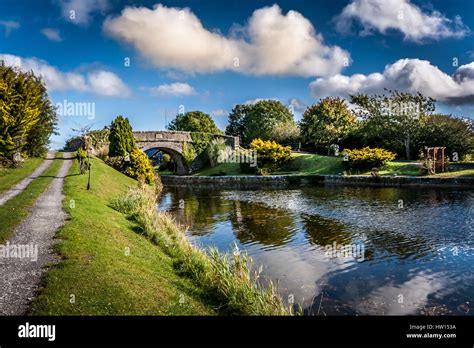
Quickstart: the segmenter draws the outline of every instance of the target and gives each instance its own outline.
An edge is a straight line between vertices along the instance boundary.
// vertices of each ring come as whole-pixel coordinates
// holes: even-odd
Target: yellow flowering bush
[[[344,157],[344,162],[347,167],[353,169],[370,169],[376,167],[380,167],[384,165],[389,161],[395,160],[396,156],[395,154],[387,150],[379,148],[372,148],[367,147],[360,149],[344,149],[342,153]]]
[[[257,152],[257,166],[260,168],[265,168],[271,171],[276,170],[290,160],[291,156],[291,146],[283,146],[279,144],[274,141],[267,141],[257,138],[252,141],[250,145],[250,150],[253,150]]]
[[[150,162],[146,154],[142,150],[135,148],[130,154],[130,160],[126,167],[124,173],[129,176],[137,179],[142,180],[149,184],[154,184],[155,180],[155,174]]]

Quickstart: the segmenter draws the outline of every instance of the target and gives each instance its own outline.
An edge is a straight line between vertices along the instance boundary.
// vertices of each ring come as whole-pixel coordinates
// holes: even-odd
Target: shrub
[[[345,154],[345,158],[344,162],[347,167],[351,169],[360,169],[358,170],[370,169],[376,167],[380,167],[384,165],[389,161],[393,161],[397,156],[393,153],[384,149],[378,148],[372,148],[366,147],[361,149],[355,149],[351,150],[347,149],[343,150],[343,154]]]
[[[289,161],[291,157],[291,147],[287,146],[286,147],[279,144],[274,141],[265,141],[261,139],[254,139],[249,146],[251,150],[257,151],[257,162],[259,168],[265,168],[270,171],[274,171]]]
[[[136,179],[144,181],[149,184],[155,184],[155,174],[148,158],[144,152],[138,149],[134,149],[130,154],[130,160],[124,172],[124,174]]]
[[[191,134],[191,138],[193,141],[193,146],[195,150],[197,156],[198,156],[204,153],[208,147],[211,141],[212,137],[212,135],[208,133],[198,132],[192,132]]]
[[[182,150],[182,154],[185,161],[185,164],[188,166],[193,162],[196,157],[196,152],[193,145],[188,143],[183,143]]]
[[[80,174],[85,174],[87,170],[88,166],[87,155],[85,151],[81,148],[79,148],[76,152],[76,158],[79,163],[80,169]]]
[[[217,139],[214,139],[210,142],[206,152],[211,166],[212,167],[216,166],[218,163],[219,155],[226,151],[228,147],[226,144],[224,139],[220,138],[215,138]]]

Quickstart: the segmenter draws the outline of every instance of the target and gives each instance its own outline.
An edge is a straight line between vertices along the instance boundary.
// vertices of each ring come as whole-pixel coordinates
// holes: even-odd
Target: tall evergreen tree
[[[110,129],[109,139],[110,143],[109,148],[109,156],[123,156],[132,152],[136,147],[131,126],[128,119],[120,115],[116,119],[112,121]]]

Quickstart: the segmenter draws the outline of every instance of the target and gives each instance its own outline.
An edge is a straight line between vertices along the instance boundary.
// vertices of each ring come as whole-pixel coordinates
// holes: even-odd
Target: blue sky
[[[127,116],[136,130],[162,129],[178,112],[180,105],[187,111],[198,109],[210,113],[220,128],[225,128],[228,113],[235,104],[267,98],[278,99],[287,105],[292,105],[298,120],[304,107],[328,95],[346,96],[354,91],[373,93],[383,91],[383,87],[411,91],[418,91],[437,98],[438,111],[474,118],[474,2],[469,0],[431,1],[400,0],[262,1],[197,1],[41,0],[1,0],[0,5],[0,59],[24,69],[32,69],[43,76],[54,103],[89,103],[95,107],[95,115],[61,114],[59,127],[61,135],[54,137],[54,146],[60,146],[65,139],[74,134],[71,130],[87,124],[100,129],[119,114]]]

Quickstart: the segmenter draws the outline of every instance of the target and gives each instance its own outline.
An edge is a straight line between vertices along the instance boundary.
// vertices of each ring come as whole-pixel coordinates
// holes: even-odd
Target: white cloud
[[[363,28],[362,35],[369,34],[374,31],[378,31],[385,34],[390,29],[400,31],[404,36],[406,40],[416,41],[420,41],[427,38],[432,39],[457,38],[463,37],[469,32],[469,28],[463,24],[461,17],[457,16],[453,19],[449,19],[437,11],[423,12],[421,8],[411,3],[410,0],[352,0],[352,2],[345,7],[342,12],[336,19],[337,28],[341,31],[347,31],[351,26],[354,20],[359,21]]]
[[[89,24],[92,18],[93,13],[99,12],[104,13],[109,7],[109,0],[59,0],[59,4],[61,8],[62,17],[72,23],[79,25],[85,26]]]
[[[215,117],[219,117],[226,116],[230,113],[229,112],[223,109],[219,109],[211,111],[211,116]]]
[[[90,91],[96,94],[108,96],[130,96],[130,90],[120,78],[114,73],[102,70],[92,71],[88,76],[88,82]]]
[[[14,55],[6,54],[0,54],[0,60],[4,60],[6,65],[18,67],[25,71],[32,71],[37,75],[42,77],[49,91],[72,91],[87,92],[107,96],[126,96],[130,95],[130,90],[118,76],[111,72],[100,70],[96,70],[84,75],[74,72],[62,72],[57,68],[52,66],[45,61],[37,58],[22,58]]]
[[[413,93],[419,92],[443,102],[457,104],[470,103],[474,103],[474,62],[459,67],[452,76],[445,73],[428,61],[416,59],[400,59],[394,63],[386,66],[383,73],[373,73],[368,75],[358,74],[349,76],[337,75],[327,78],[320,78],[310,84],[310,89],[313,96],[318,97],[324,97],[330,95],[338,95],[346,98],[348,94],[363,93],[383,93],[385,88],[393,90],[405,91]]]
[[[4,28],[5,30],[5,36],[8,36],[11,32],[12,30],[20,28],[20,23],[15,21],[8,21],[0,20],[0,26]]]
[[[48,28],[43,28],[40,32],[47,38],[52,41],[59,42],[63,41],[63,40],[58,29]]]
[[[306,110],[307,106],[304,102],[299,99],[295,98],[289,100],[289,105],[291,105],[294,111],[299,113],[303,113]]]
[[[108,17],[104,23],[104,31],[113,38],[132,45],[139,53],[157,67],[178,70],[188,73],[204,73],[220,71],[232,71],[256,75],[326,76],[339,73],[350,60],[349,53],[338,47],[325,45],[322,36],[316,32],[311,22],[296,11],[289,11],[285,16],[277,5],[256,10],[249,19],[247,25],[238,30],[233,30],[229,36],[204,28],[199,18],[188,8],[183,9],[167,7],[157,3],[152,9],[144,7],[126,7],[118,17]]]
[[[153,87],[149,89],[152,94],[162,96],[187,96],[196,94],[195,88],[186,83],[172,83],[170,84],[163,84],[157,87]]]

